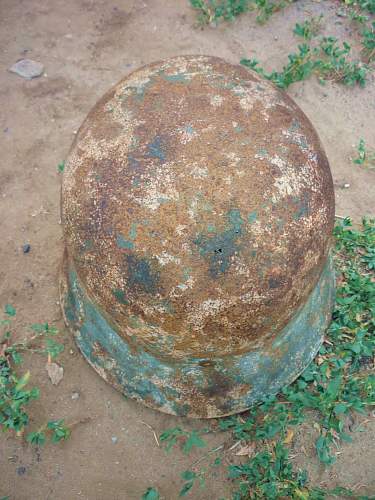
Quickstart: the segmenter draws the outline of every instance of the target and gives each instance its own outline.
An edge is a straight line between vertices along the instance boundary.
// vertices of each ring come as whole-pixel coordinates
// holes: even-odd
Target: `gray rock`
[[[25,474],[27,470],[25,466],[20,466],[16,468],[16,471],[19,476],[21,476]]]
[[[28,59],[23,59],[16,62],[9,70],[9,71],[29,80],[40,76],[44,72],[44,67],[42,63]]]

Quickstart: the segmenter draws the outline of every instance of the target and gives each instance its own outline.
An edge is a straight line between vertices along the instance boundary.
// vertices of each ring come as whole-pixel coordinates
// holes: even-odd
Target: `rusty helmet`
[[[329,164],[316,132],[306,116],[290,97],[254,72],[216,57],[182,56],[144,66],[123,79],[98,101],[80,128],[66,162],[62,191],[62,217],[66,247],[61,283],[61,301],[65,318],[84,356],[101,376],[128,396],[166,413],[209,418],[240,412],[294,380],[315,356],[331,316],[334,288],[330,251],[334,212],[334,194]]]

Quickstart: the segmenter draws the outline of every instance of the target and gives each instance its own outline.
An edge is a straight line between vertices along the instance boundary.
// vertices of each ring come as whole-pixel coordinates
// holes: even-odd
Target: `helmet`
[[[62,191],[62,217],[66,250],[61,281],[61,301],[65,318],[83,354],[100,375],[125,394],[149,406],[171,414],[210,418],[240,412],[294,380],[315,356],[331,316],[334,288],[330,251],[334,212],[333,186],[328,161],[313,126],[292,99],[256,73],[216,57],[182,56],[147,65],[124,78],[95,105],[79,130],[66,162]]]

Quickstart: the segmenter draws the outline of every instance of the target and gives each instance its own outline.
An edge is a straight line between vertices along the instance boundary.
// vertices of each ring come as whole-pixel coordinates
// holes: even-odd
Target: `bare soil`
[[[151,427],[157,432],[178,425],[188,429],[205,426],[205,422],[185,420],[164,415],[125,399],[102,380],[81,357],[62,321],[58,292],[58,275],[63,247],[59,210],[61,179],[56,167],[66,156],[77,129],[90,109],[104,92],[126,74],[141,65],[170,56],[195,53],[219,56],[236,63],[243,57],[256,57],[269,69],[280,68],[288,53],[294,50],[299,42],[292,34],[293,26],[313,13],[325,13],[324,33],[338,36],[358,46],[355,31],[348,20],[336,17],[339,3],[302,0],[275,15],[265,26],[257,25],[253,14],[244,15],[233,23],[202,29],[194,27],[195,15],[187,0],[0,0],[0,134],[1,148],[0,171],[0,305],[11,302],[17,309],[17,333],[27,335],[26,325],[47,320],[61,329],[65,350],[58,362],[64,366],[64,378],[58,387],[52,386],[45,371],[45,360],[37,356],[27,356],[26,365],[32,372],[32,381],[41,388],[41,397],[31,408],[32,428],[48,419],[63,418],[75,424],[71,438],[60,445],[48,445],[38,450],[6,434],[0,436],[0,496],[9,495],[12,500],[44,499],[135,500],[151,485],[158,487],[164,499],[176,499],[182,482],[180,476],[201,454],[185,457],[178,449],[167,454],[157,446]],[[375,83],[371,76],[366,88],[347,88],[331,83],[322,86],[314,79],[294,85],[287,91],[298,103],[317,129],[330,161],[336,187],[336,213],[360,220],[363,215],[375,213],[375,172],[353,165],[350,158],[360,137],[375,148]],[[343,445],[335,466],[325,469],[315,458],[313,429],[302,427],[295,439],[293,451],[297,463],[308,467],[313,483],[330,487],[337,484],[355,487],[360,494],[375,493],[374,449],[375,419],[359,417],[353,427],[353,443]],[[204,489],[194,488],[189,497],[196,499],[230,498],[231,484],[225,477],[225,470],[219,467],[216,477],[209,479]],[[29,82],[7,71],[13,63],[25,56],[45,64],[45,75]],[[219,445],[230,438],[222,433],[207,436],[210,446]],[[31,244],[30,253],[23,254],[22,245]],[[74,392],[80,393],[78,399],[71,399]]]

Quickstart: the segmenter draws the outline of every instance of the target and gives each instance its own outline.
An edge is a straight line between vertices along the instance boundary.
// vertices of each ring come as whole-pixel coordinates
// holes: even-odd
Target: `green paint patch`
[[[186,125],[188,126],[184,127],[184,130],[187,134],[192,135],[194,134],[194,130],[192,126],[190,125]]]
[[[126,298],[125,294],[123,290],[117,288],[112,290],[112,293],[115,297],[118,302],[124,305],[129,305],[129,301]]]
[[[300,123],[296,120],[294,118],[288,130],[291,133],[298,131],[300,128]]]
[[[165,313],[172,314],[175,312],[173,306],[170,302],[169,300],[165,299],[163,300],[162,300],[161,304],[165,312]],[[154,325],[157,327],[160,325]]]
[[[132,223],[129,233],[129,239],[134,240],[136,238],[137,234],[137,225],[136,223]]]
[[[192,270],[193,269],[189,267],[185,267],[183,270],[183,280],[186,281],[190,278]]]
[[[249,213],[247,219],[250,224],[254,223],[256,221],[257,217],[257,211],[253,211]]]
[[[145,93],[152,83],[153,82],[149,81],[137,86],[129,86],[124,90],[130,90],[131,92],[132,97],[141,102],[142,101],[144,100]]]
[[[162,162],[166,162],[166,156],[165,145],[161,137],[156,135],[152,142],[149,143],[146,150],[146,155],[149,157],[158,159]]]
[[[309,215],[309,201],[307,196],[305,196],[301,199],[297,197],[293,198],[293,202],[296,206],[296,210],[294,214],[293,213],[293,218],[294,220],[298,220]]]
[[[293,218],[294,220],[298,220],[302,218],[307,216],[308,214],[308,207],[306,206],[302,206],[294,213]]]
[[[135,329],[140,328],[144,325],[143,324],[137,316],[130,316],[128,320],[129,327]]]
[[[129,148],[129,151],[133,151],[137,149],[139,146],[139,141],[138,137],[134,136],[132,136]]]
[[[263,159],[267,157],[268,155],[268,151],[266,149],[262,148],[258,150],[257,155],[263,158]]]
[[[238,209],[232,209],[227,214],[227,221],[226,228],[221,232],[214,235],[201,233],[193,242],[199,247],[199,252],[209,263],[209,272],[212,278],[216,279],[222,274],[226,272],[230,265],[231,257],[239,251],[238,239],[242,236],[242,227],[244,222]]]
[[[144,258],[138,258],[134,255],[128,253],[125,257],[127,266],[128,284],[129,288],[143,292],[152,294],[156,293],[158,289],[159,273],[153,270],[149,261]]]
[[[285,225],[285,221],[283,219],[279,218],[276,222],[276,225],[278,229],[279,230],[283,229],[284,225]]]
[[[137,233],[137,225],[136,223],[132,223],[130,229],[128,233],[128,239],[124,238],[123,235],[119,234],[116,239],[117,244],[119,248],[126,249],[133,249],[134,247],[134,240],[136,239]]]
[[[168,75],[164,74],[162,75],[164,79],[170,82],[179,83],[188,83],[190,80],[190,76],[188,73],[182,72],[180,73],[172,74]]]
[[[241,227],[244,221],[243,220],[240,213],[240,210],[236,209],[231,209],[228,213],[227,215],[229,223],[232,227],[236,233],[240,233]]]
[[[294,135],[291,137],[289,137],[289,142],[298,146],[304,151],[307,151],[309,147],[306,139],[305,136],[301,135]]]
[[[124,249],[133,249],[134,247],[134,243],[131,241],[126,239],[120,234],[119,234],[116,239],[117,244],[119,248]]]
[[[157,200],[159,203],[160,204],[165,204],[169,202],[170,201],[169,198],[163,197],[158,197]]]
[[[84,241],[81,247],[81,251],[83,252],[92,250],[94,245],[93,246],[93,241],[90,239],[88,239]]]

